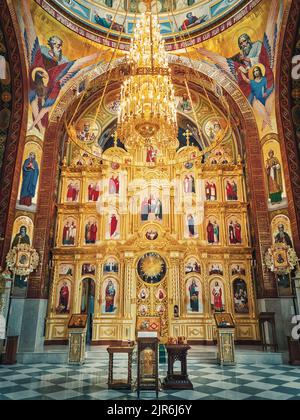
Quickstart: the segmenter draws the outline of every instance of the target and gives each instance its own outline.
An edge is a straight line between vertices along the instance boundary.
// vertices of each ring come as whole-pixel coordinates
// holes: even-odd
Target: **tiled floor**
[[[136,392],[111,391],[107,389],[108,359],[105,348],[88,359],[85,365],[81,367],[54,365],[30,365],[0,366],[0,400],[94,400],[134,400],[138,398]],[[159,399],[166,400],[300,400],[300,369],[287,366],[273,367],[261,365],[239,365],[235,367],[222,368],[212,363],[203,363],[193,353],[188,362],[190,378],[194,386],[194,391],[160,391]],[[126,377],[126,359],[118,358],[114,376]],[[141,394],[141,399],[155,399],[155,393],[148,392]],[[166,372],[166,365],[162,364],[160,368],[160,378],[164,379]],[[134,369],[134,378],[136,373]]]

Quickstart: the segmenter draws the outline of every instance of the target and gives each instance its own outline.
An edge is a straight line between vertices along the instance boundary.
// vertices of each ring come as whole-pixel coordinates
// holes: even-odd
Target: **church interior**
[[[300,400],[300,152],[300,3],[294,0],[0,0],[0,400],[78,399],[123,400],[140,399],[151,390],[164,400],[252,400]],[[127,380],[114,382],[113,369]]]

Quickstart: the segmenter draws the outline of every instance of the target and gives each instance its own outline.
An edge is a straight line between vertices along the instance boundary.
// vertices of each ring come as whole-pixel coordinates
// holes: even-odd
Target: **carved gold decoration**
[[[279,243],[274,245],[266,252],[265,257],[265,264],[268,269],[273,272],[277,274],[282,275],[287,274],[294,270],[298,263],[298,257],[294,249],[284,244]]]
[[[6,259],[7,267],[13,272],[17,275],[22,276],[27,276],[31,274],[38,266],[39,262],[39,255],[36,250],[31,247],[30,245],[26,244],[20,244],[15,247],[8,252]]]
[[[72,281],[71,304],[71,313],[80,313],[82,300],[82,281],[89,276],[95,281],[95,310],[93,326],[93,338],[94,342],[135,339],[137,318],[146,310],[146,316],[161,318],[162,340],[170,336],[185,336],[189,340],[212,342],[215,336],[215,326],[211,305],[211,283],[215,278],[214,274],[209,275],[208,268],[212,263],[222,265],[223,275],[217,277],[224,285],[225,301],[229,311],[234,313],[233,283],[238,277],[247,283],[249,302],[249,313],[236,316],[237,328],[242,325],[241,339],[259,340],[254,290],[252,278],[252,251],[249,240],[248,200],[246,195],[244,168],[241,160],[234,154],[238,149],[233,132],[229,130],[224,141],[202,150],[192,145],[173,151],[166,148],[159,150],[156,163],[146,162],[147,148],[142,147],[127,151],[115,145],[104,151],[98,150],[98,156],[90,144],[84,145],[71,141],[67,156],[61,168],[60,193],[56,231],[56,245],[53,251],[54,261],[53,278],[51,288],[51,303],[48,314],[46,340],[67,340],[67,319],[55,313],[59,293],[58,286],[63,277],[58,272],[61,264],[73,265],[73,276],[67,278]],[[167,265],[166,275],[159,284],[146,284],[138,275],[137,266],[141,256],[151,253],[160,255]],[[111,277],[119,284],[118,313],[112,318],[102,311],[101,302],[104,283]],[[202,293],[203,313],[193,314],[188,311],[186,283],[195,274],[201,283]],[[141,220],[141,202],[152,193],[161,200],[163,208],[163,219],[158,221],[153,215],[146,221]],[[75,246],[67,247],[62,244],[63,223],[68,217],[76,220],[77,236]],[[243,226],[243,244],[230,245],[228,237],[228,221],[231,216]],[[220,244],[210,246],[207,240],[206,221],[213,216],[220,226]],[[86,246],[85,241],[85,222],[90,218],[96,218],[98,226],[97,244]],[[120,220],[120,237],[111,239],[107,235],[110,211],[117,212]],[[186,216],[193,208],[196,212],[198,237],[190,238],[186,236]],[[217,201],[206,201],[204,190],[205,180],[214,180],[217,187]],[[68,202],[66,198],[67,186],[73,180],[80,184],[80,192],[77,202]],[[226,180],[236,180],[239,200],[230,202],[226,198]],[[196,182],[196,193],[184,194],[184,179],[187,174],[192,174]],[[197,259],[201,267],[201,273],[185,273],[185,263],[190,258]],[[109,195],[109,179],[113,176],[120,176],[120,195]],[[100,185],[99,201],[95,202],[88,201],[88,188],[91,183]],[[118,261],[119,272],[104,273],[104,265],[111,256]],[[98,126],[107,127],[112,122],[103,106],[97,117]],[[151,277],[161,269],[161,263],[150,261],[143,267]],[[82,275],[82,264],[90,264],[96,267],[95,275]],[[211,116],[210,111],[202,116],[198,108],[201,128]],[[232,265],[243,266],[243,274],[232,271]],[[76,132],[70,126],[69,137],[76,137]],[[199,95],[199,102],[205,102],[205,98]],[[223,117],[216,108],[218,119]],[[91,107],[86,115],[94,112]]]

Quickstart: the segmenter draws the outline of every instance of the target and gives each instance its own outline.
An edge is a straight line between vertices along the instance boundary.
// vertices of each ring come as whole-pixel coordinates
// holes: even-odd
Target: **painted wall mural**
[[[224,71],[230,78],[236,82],[253,107],[258,121],[261,132],[264,132],[276,129],[276,124],[274,112],[275,88],[274,74],[276,65],[276,58],[278,39],[278,31],[281,25],[283,0],[271,0],[270,5],[269,14],[265,25],[259,18],[261,26],[265,29],[262,36],[258,35],[253,28],[241,25],[231,42],[228,51],[228,55],[222,55],[215,51],[202,47],[198,47],[198,53]]]
[[[11,104],[12,98],[11,83],[10,70],[7,57],[7,53],[5,39],[3,33],[0,28],[0,172],[1,172],[3,156],[4,154],[6,141],[10,122],[11,112]]]
[[[23,28],[24,43],[26,48],[30,83],[29,98],[31,111],[29,117],[28,130],[41,137],[44,133],[48,125],[49,115],[59,96],[62,90],[68,83],[72,79],[79,75],[81,70],[99,62],[100,58],[100,52],[95,52],[86,56],[77,54],[77,58],[73,58],[68,54],[71,49],[70,41],[63,30],[55,29],[55,23],[51,28],[44,27],[36,21],[36,14],[32,17],[31,8],[31,3],[27,0],[20,0],[20,4],[19,17],[22,30]]]
[[[283,164],[282,159],[280,145],[279,141],[278,136],[274,135],[267,135],[262,139],[263,147],[263,151],[265,167],[265,174],[268,194],[268,198],[269,208],[272,211],[281,209],[287,207],[287,197],[284,176]]]
[[[207,243],[210,245],[219,245],[220,243],[220,223],[217,218],[211,217],[213,218],[209,218],[206,225],[207,239]]]
[[[235,314],[239,315],[240,314],[248,314],[249,312],[249,306],[248,291],[247,284],[244,280],[240,279],[236,279],[233,283],[234,304]]]
[[[291,224],[289,218],[285,215],[278,215],[272,220],[271,227],[272,225],[272,230],[273,242],[276,243],[282,243],[287,245],[291,247],[293,247],[292,235],[291,230]]]
[[[300,146],[300,92],[299,88],[300,72],[300,31],[294,31],[297,36],[293,52],[293,57],[292,61],[293,67],[291,76],[291,80],[292,88],[290,91],[290,98],[292,116],[292,120],[298,145],[298,151]],[[299,21],[298,23],[298,29],[299,27]]]
[[[217,279],[216,279],[211,282],[210,291],[211,289],[211,310],[214,312],[224,312],[225,310],[225,297],[224,286],[223,282]]]
[[[18,245],[23,244],[32,245],[33,231],[34,227],[32,219],[26,216],[19,216],[21,217],[17,217],[14,223],[13,230],[12,239],[12,243],[11,247],[13,248]]]
[[[56,309],[56,313],[59,314],[68,314],[70,313],[71,301],[71,292],[72,284],[70,280],[68,279],[63,279],[63,280],[59,282],[57,289],[57,296],[56,303],[57,301]]]
[[[163,34],[167,35],[173,31],[176,32],[180,31],[193,30],[204,27],[229,14],[235,8],[241,4],[243,0],[208,0],[202,1],[196,0],[193,5],[186,0],[177,0],[171,1],[165,0],[161,0],[152,4],[155,13],[160,12],[160,21]],[[138,20],[140,12],[145,11],[145,5],[143,1],[118,2],[118,1],[105,2],[100,0],[96,2],[81,0],[54,0],[55,3],[66,12],[80,21],[93,28],[99,28],[128,34],[132,34],[136,12]],[[126,9],[130,13],[125,15]],[[114,18],[116,12],[116,17]]]
[[[242,227],[240,221],[237,219],[231,218],[228,224],[228,232],[229,244],[232,245],[242,244]]]
[[[188,212],[186,215],[185,220],[185,237],[188,238],[193,239],[197,239],[199,235],[198,228],[198,222],[197,215],[193,213]]]
[[[113,212],[111,212],[107,218],[106,231],[106,239],[108,239],[115,240],[120,239],[120,218],[117,211]]]
[[[39,143],[28,137],[28,140],[25,146],[22,169],[20,186],[18,199],[17,204],[17,209],[20,210],[35,212],[37,204],[38,197],[39,179],[42,156],[42,148]]]
[[[69,217],[64,221],[62,229],[62,245],[65,246],[75,246],[77,241],[78,229],[78,225],[77,220],[71,217]]]
[[[187,302],[186,309],[187,314],[199,314],[203,313],[203,303],[202,286],[201,281],[197,278],[192,277],[191,279],[187,280],[186,285],[186,298]]]
[[[82,265],[82,272],[81,270],[82,275],[86,275],[95,276],[96,274],[96,266],[93,264],[87,263]]]
[[[201,274],[201,266],[199,262],[196,258],[190,258],[186,261],[185,268],[185,274],[196,273]]]
[[[68,276],[73,277],[74,273],[74,266],[73,264],[69,264],[65,263],[67,264],[61,264],[59,267],[59,275],[62,276]]]
[[[118,294],[119,296],[118,288],[118,284],[116,280],[114,279],[109,278],[103,283],[102,290],[102,313],[105,314],[115,315],[117,313],[118,309]]]
[[[104,264],[103,269],[103,273],[106,274],[113,273],[118,274],[119,272],[119,264],[117,260],[115,258],[111,257],[112,258],[107,259]]]
[[[69,180],[67,186],[66,197],[66,201],[69,203],[74,203],[78,202],[79,198],[80,190],[80,182],[77,180]]]

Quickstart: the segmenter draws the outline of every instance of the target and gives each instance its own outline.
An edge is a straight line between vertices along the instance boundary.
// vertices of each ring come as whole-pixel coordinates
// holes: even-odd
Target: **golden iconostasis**
[[[122,50],[115,51],[78,36],[49,15],[43,13],[35,2],[17,1],[18,18],[26,36],[25,47],[32,47],[31,42],[38,41],[43,66],[41,74],[48,83],[44,100],[49,106],[38,110],[31,94],[27,134],[13,232],[12,243],[33,243],[38,204],[45,135],[49,121],[66,115],[73,105],[77,107],[64,134],[69,139],[58,183],[57,220],[55,227],[54,265],[47,324],[47,342],[61,342],[67,339],[67,322],[71,313],[89,313],[89,339],[93,343],[135,338],[137,319],[149,316],[162,318],[162,336],[185,336],[191,341],[212,341],[214,337],[214,312],[225,310],[233,313],[237,320],[237,339],[246,341],[258,339],[251,239],[253,228],[249,214],[250,187],[245,175],[247,163],[244,143],[252,141],[241,131],[236,110],[229,108],[225,97],[242,95],[245,104],[239,107],[241,119],[252,114],[257,123],[264,169],[261,179],[268,193],[265,198],[268,204],[273,241],[292,244],[285,179],[275,112],[277,34],[281,24],[284,2],[262,0],[243,18],[195,48],[178,51],[168,57],[170,64],[178,117],[178,145],[171,148],[160,148],[154,145],[127,150],[115,135],[120,104],[120,84],[124,75],[122,67],[114,63],[109,86],[102,97],[101,84],[107,75],[107,64],[124,56]],[[68,74],[68,82],[55,84],[53,76],[59,63],[63,79]],[[29,79],[40,74],[41,66],[31,59]],[[261,84],[267,88],[264,98],[259,95]],[[216,79],[221,65],[223,81]],[[99,97],[97,103],[90,98],[96,93]],[[230,81],[226,89],[222,88],[224,80]],[[85,106],[81,100],[86,97],[89,105]],[[266,49],[267,40],[271,47]],[[81,116],[77,118],[79,107]]]
[[[214,313],[226,310],[234,314],[238,325],[237,332],[239,340],[258,340],[258,332],[252,271],[252,251],[249,232],[248,205],[244,169],[237,152],[235,133],[230,129],[219,147],[200,160],[201,150],[215,140],[225,128],[225,116],[220,112],[216,117],[204,99],[194,92],[195,103],[207,110],[202,114],[203,136],[197,136],[191,107],[187,96],[180,89],[177,102],[179,117],[178,150],[170,150],[172,161],[167,150],[162,151],[152,146],[126,151],[114,134],[114,111],[118,106],[118,94],[110,95],[104,105],[107,113],[107,128],[99,132],[100,122],[92,119],[92,108],[75,124],[76,142],[69,141],[69,149],[61,172],[54,258],[55,264],[47,324],[47,341],[54,342],[66,340],[68,319],[71,313],[90,313],[89,340],[96,343],[135,338],[137,320],[146,317],[160,317],[162,339],[166,340],[169,336],[185,336],[191,341],[213,341],[215,332]],[[86,152],[88,147],[95,153],[97,146],[100,150],[100,158]],[[105,119],[104,111],[99,118]]]
[[[241,157],[239,132],[226,128],[226,117],[220,110],[216,116],[207,99],[191,90],[192,106],[189,97],[182,87],[177,87],[178,130],[178,150],[160,150],[153,145],[127,151],[116,137],[116,117],[119,105],[119,90],[111,90],[106,96],[101,109],[95,119],[95,107],[91,106],[74,124],[59,181],[58,214],[55,230],[54,273],[50,294],[46,339],[50,344],[67,340],[67,326],[70,313],[90,313],[88,340],[96,343],[135,338],[137,318],[160,316],[163,340],[170,336],[186,336],[191,342],[213,341],[215,332],[214,312],[226,310],[233,313],[237,321],[237,340],[254,341],[259,337],[257,324],[251,241],[250,236],[251,223],[248,212],[247,181]],[[278,139],[275,135],[268,135],[264,140],[263,149],[266,169],[262,179],[269,191],[269,208],[275,211],[272,223],[273,240],[277,242],[280,234],[292,241],[289,217],[280,210],[285,199],[285,188]],[[16,219],[13,238],[22,242],[32,243],[33,223],[27,212]],[[29,165],[36,174],[37,184],[40,164],[38,152],[29,150],[24,169]],[[144,259],[148,268],[161,266],[163,273],[148,277],[142,273]],[[195,109],[199,116],[200,134],[193,118]],[[35,205],[34,199],[29,203],[19,203],[19,208]],[[219,138],[223,139],[218,148],[210,148]],[[26,190],[26,174],[19,192]],[[202,150],[209,150],[204,156]]]

